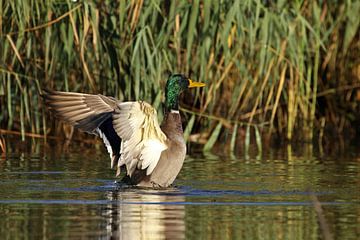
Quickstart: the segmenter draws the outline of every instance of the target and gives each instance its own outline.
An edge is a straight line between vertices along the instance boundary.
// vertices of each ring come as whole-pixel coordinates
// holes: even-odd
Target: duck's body
[[[171,185],[182,168],[186,153],[186,147],[183,135],[181,118],[178,109],[178,98],[180,93],[187,88],[204,86],[204,84],[193,82],[182,75],[172,75],[169,79],[166,86],[166,92],[165,113],[163,121],[160,127],[157,121],[157,114],[155,109],[147,103],[142,101],[134,102],[121,102],[111,97],[101,95],[97,95],[51,91],[46,91],[44,97],[49,107],[55,112],[56,116],[82,130],[99,136],[103,139],[111,158],[111,167],[117,167],[117,175],[119,175],[121,167],[125,167],[127,173],[123,180],[129,184],[145,187],[167,187]]]
[[[133,173],[131,179],[128,175],[124,180],[124,181],[130,184],[139,186],[144,187],[165,187],[171,185],[180,171],[182,167],[185,158],[186,152],[186,145],[183,136],[182,124],[180,114],[176,112],[166,114],[162,123],[161,129],[167,137],[166,143],[167,149],[162,152],[159,160],[156,166],[153,171],[150,175],[146,175],[146,170],[135,169],[134,173]]]

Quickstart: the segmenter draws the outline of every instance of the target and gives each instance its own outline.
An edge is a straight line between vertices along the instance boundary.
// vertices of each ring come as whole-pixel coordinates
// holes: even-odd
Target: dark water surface
[[[86,238],[115,239],[281,239],[321,239],[327,228],[335,239],[359,239],[360,233],[360,154],[353,152],[341,157],[317,157],[310,151],[301,148],[296,155],[287,148],[278,150],[256,158],[236,158],[209,156],[205,157],[188,156],[181,173],[176,182],[177,187],[165,190],[152,190],[128,188],[114,183],[114,172],[108,168],[110,163],[107,154],[103,151],[75,149],[65,154],[50,148],[45,151],[40,148],[33,153],[16,151],[0,158],[0,239],[82,239]]]

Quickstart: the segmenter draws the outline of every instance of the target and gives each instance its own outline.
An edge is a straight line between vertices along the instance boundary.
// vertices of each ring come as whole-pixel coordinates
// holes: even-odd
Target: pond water
[[[309,148],[299,149],[296,154],[287,148],[269,151],[261,156],[234,157],[206,156],[189,155],[173,189],[161,190],[151,190],[126,187],[115,183],[114,172],[109,169],[109,160],[106,151],[73,147],[66,152],[53,147],[41,147],[31,150],[13,150],[0,158],[0,239],[79,239],[83,238],[120,239],[323,239],[327,233],[336,239],[359,239],[360,233],[360,154],[353,150],[349,153],[335,155],[331,157],[317,156]]]

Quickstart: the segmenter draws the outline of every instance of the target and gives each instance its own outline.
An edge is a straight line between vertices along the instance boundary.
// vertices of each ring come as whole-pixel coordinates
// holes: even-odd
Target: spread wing
[[[112,165],[116,164],[120,156],[120,146],[121,140],[115,131],[112,125],[112,115],[116,106],[117,100],[111,97],[101,95],[97,95],[69,92],[65,92],[44,90],[43,96],[45,100],[46,105],[54,112],[57,117],[83,131],[97,135],[103,139],[111,158]]]
[[[129,176],[131,176],[136,168],[142,170],[146,169],[146,174],[148,175],[152,173],[158,162],[163,151],[168,147],[166,143],[167,138],[160,128],[157,118],[157,112],[152,106],[145,102],[123,102],[118,104],[113,117],[113,125],[116,132],[122,140],[120,151],[120,160],[118,163],[118,171],[122,165],[125,165]]]
[[[116,99],[109,97],[101,95],[96,95],[79,93],[69,92],[51,91],[45,90],[43,96],[48,107],[54,112],[57,117],[66,122],[82,130],[90,133],[97,134],[96,129],[101,123],[111,116],[113,111],[116,106]]]

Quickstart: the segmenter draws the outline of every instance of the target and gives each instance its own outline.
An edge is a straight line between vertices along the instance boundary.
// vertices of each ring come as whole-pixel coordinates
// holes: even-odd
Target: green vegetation
[[[1,106],[0,127],[4,134],[10,130],[21,132],[23,139],[27,132],[35,136],[50,133],[49,115],[43,105],[39,94],[42,88],[104,94],[127,100],[142,99],[160,107],[165,82],[169,72],[185,73],[195,80],[207,83],[207,87],[195,96],[187,95],[183,98],[184,114],[188,124],[185,130],[187,139],[203,144],[205,150],[211,149],[217,141],[225,142],[231,152],[241,144],[255,142],[260,147],[263,139],[278,136],[283,139],[312,141],[315,137],[321,141],[328,129],[341,136],[345,129],[356,134],[356,126],[360,126],[360,80],[359,1],[286,1],[263,1],[259,0],[231,1],[142,1],[74,1],[0,0],[0,102]]]

